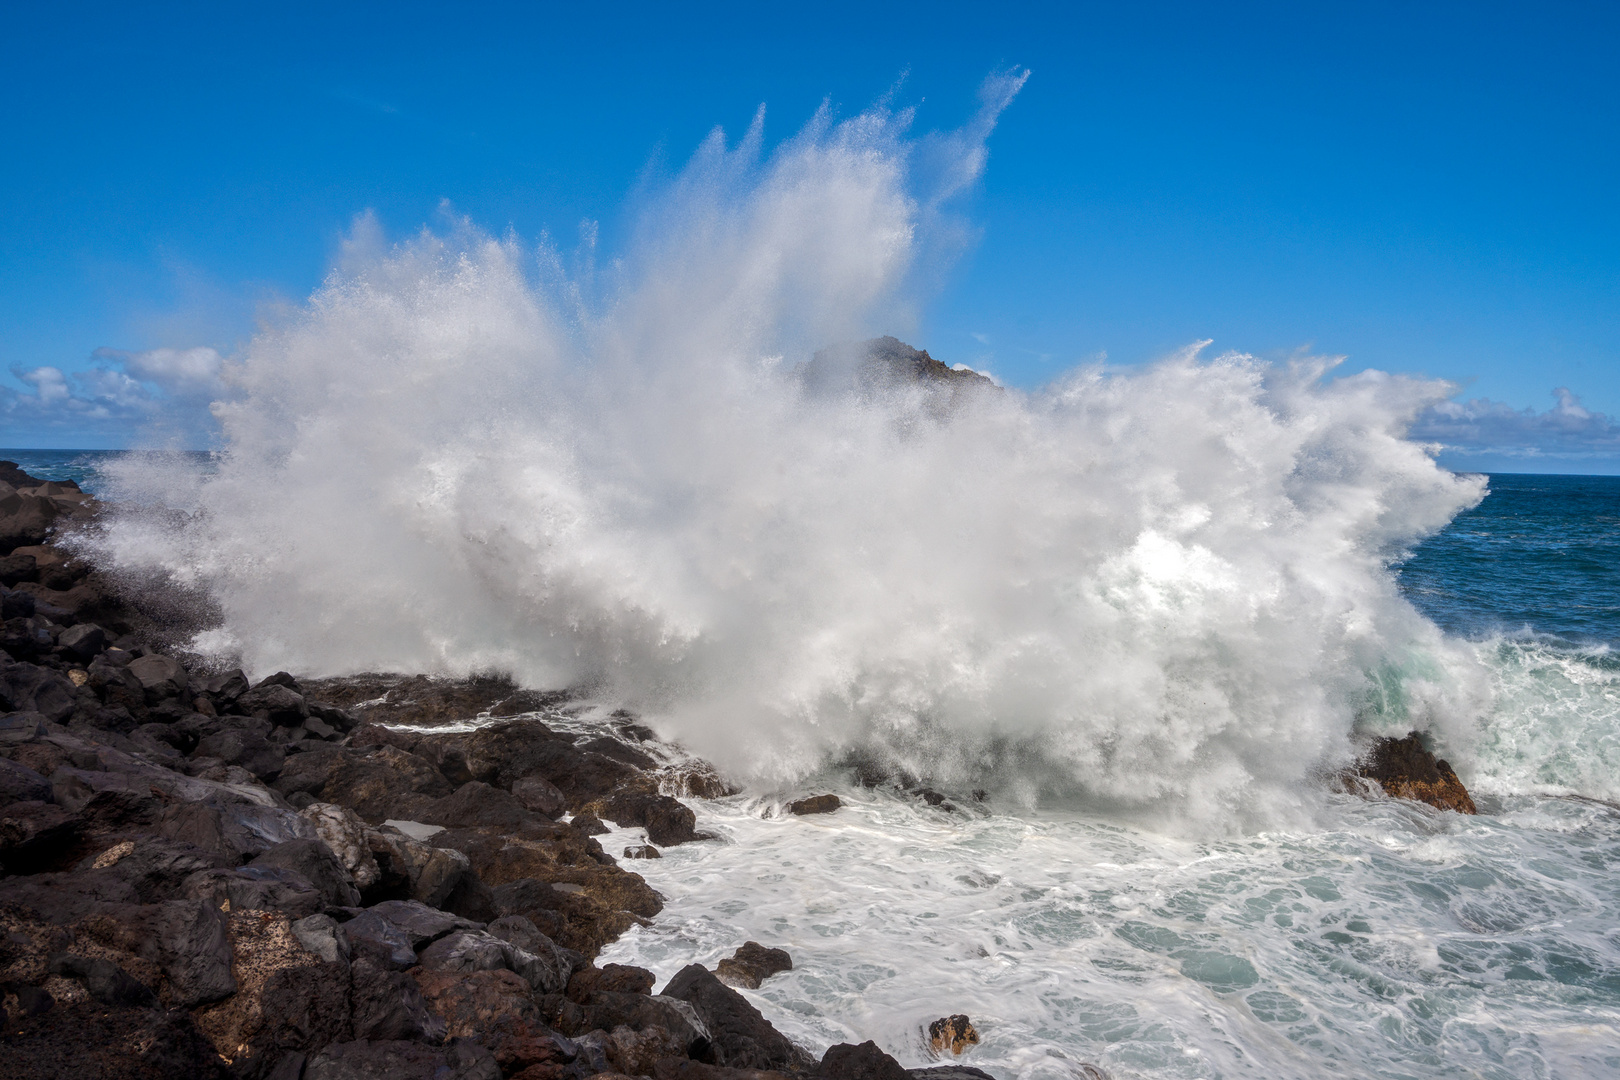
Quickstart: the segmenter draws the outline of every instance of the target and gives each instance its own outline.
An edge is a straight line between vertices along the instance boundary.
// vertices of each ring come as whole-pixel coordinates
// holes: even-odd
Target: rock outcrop
[[[1439,759],[1424,746],[1419,733],[1414,731],[1403,738],[1386,737],[1376,741],[1357,767],[1357,775],[1378,783],[1389,797],[1415,800],[1443,809],[1468,814],[1478,813],[1473,800],[1453,769],[1445,760]]]

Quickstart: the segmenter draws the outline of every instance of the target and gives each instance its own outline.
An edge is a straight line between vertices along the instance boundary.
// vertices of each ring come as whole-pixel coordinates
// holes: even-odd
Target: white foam
[[[1400,597],[1386,566],[1400,551],[1481,497],[1480,479],[1451,476],[1402,433],[1445,386],[1372,372],[1334,380],[1325,360],[1278,366],[1195,347],[1135,372],[1077,369],[1043,392],[989,391],[941,421],[919,390],[851,397],[805,395],[788,372],[818,346],[906,326],[933,259],[957,233],[943,200],[979,173],[990,128],[1018,79],[992,84],[984,114],[956,136],[910,141],[906,116],[873,111],[836,124],[824,115],[768,157],[758,127],[733,150],[717,135],[648,210],[637,238],[603,278],[568,277],[512,239],[494,240],[466,223],[389,248],[364,224],[326,286],[225,366],[233,397],[218,407],[227,448],[212,476],[134,461],[120,475],[122,497],[188,508],[191,516],[124,514],[106,534],[100,555],[130,570],[160,568],[210,591],[224,624],[196,642],[260,672],[509,671],[535,687],[590,686],[739,777],[767,785],[803,775],[854,746],[947,781],[971,778],[1030,799],[1044,790],[1205,830],[1301,821],[1314,797],[1313,771],[1345,761],[1356,722],[1391,731],[1428,727],[1465,770],[1486,700],[1485,675],[1471,652],[1443,638]]]

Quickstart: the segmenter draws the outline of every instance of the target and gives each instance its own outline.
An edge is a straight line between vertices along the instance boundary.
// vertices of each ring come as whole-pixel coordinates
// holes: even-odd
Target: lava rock
[[[278,844],[253,859],[249,865],[255,867],[278,867],[294,871],[309,880],[323,896],[328,904],[336,906],[354,906],[360,902],[360,896],[345,868],[325,842],[318,839],[297,839]]]
[[[304,875],[286,868],[247,866],[230,869],[208,870],[193,874],[184,881],[180,891],[184,897],[204,900],[223,910],[256,910],[282,912],[297,920],[321,912],[326,905],[326,898]]]
[[[603,819],[614,821],[621,826],[641,826],[647,830],[648,838],[653,844],[666,847],[700,838],[695,829],[695,813],[674,797],[649,792],[620,790],[591,805]]]
[[[655,847],[649,844],[629,846],[624,849],[623,857],[629,859],[657,859],[662,858],[661,852]]]
[[[909,1080],[907,1072],[893,1057],[884,1052],[871,1040],[858,1045],[843,1043],[830,1047],[815,1070],[815,1075],[830,1080]]]

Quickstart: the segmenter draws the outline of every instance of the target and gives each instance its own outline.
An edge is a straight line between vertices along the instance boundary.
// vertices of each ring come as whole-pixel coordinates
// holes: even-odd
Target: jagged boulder
[[[1436,756],[1424,746],[1420,734],[1414,730],[1404,738],[1381,738],[1375,742],[1356,770],[1359,775],[1378,783],[1389,796],[1420,801],[1436,807],[1468,814],[1478,813],[1470,795],[1449,764]]]

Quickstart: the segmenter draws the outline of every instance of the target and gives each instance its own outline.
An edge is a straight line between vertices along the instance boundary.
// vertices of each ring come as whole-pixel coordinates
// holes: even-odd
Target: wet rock
[[[218,853],[232,864],[244,862],[279,844],[296,839],[316,839],[319,833],[295,812],[279,808],[214,799],[209,801],[176,803],[165,807],[156,829],[160,835]]]
[[[483,930],[482,925],[415,901],[390,901],[375,905],[367,910],[397,927],[405,936],[413,950],[420,950],[457,930]]]
[[[0,716],[0,747],[27,742],[45,734],[46,717],[38,712],[13,712]]]
[[[907,1070],[907,1075],[913,1080],[997,1080],[992,1075],[977,1068],[957,1064],[923,1069]],[[1077,1080],[1110,1080],[1107,1074],[1095,1066],[1081,1062],[1076,1064],[1078,1068]]]
[[[827,794],[823,795],[812,796],[789,803],[787,807],[788,812],[797,815],[805,815],[829,813],[838,810],[842,804],[840,799],[836,795]]]
[[[948,1053],[958,1056],[965,1052],[970,1046],[979,1044],[979,1036],[968,1016],[960,1013],[933,1021],[928,1027],[930,1049],[937,1055]]]
[[[698,839],[693,811],[673,797],[640,791],[621,790],[591,804],[591,808],[601,817],[623,826],[641,826],[647,830],[648,838],[653,844],[666,847]]]
[[[559,970],[559,960],[553,953],[542,958],[503,939],[482,931],[458,930],[418,951],[418,961],[424,970],[442,972],[470,972],[506,969],[519,975],[529,986],[542,993],[558,992],[566,983],[568,974],[566,969]]]
[[[272,743],[260,733],[246,730],[225,730],[201,739],[194,752],[196,756],[214,757],[227,765],[238,765],[262,780],[274,780],[284,766],[285,749]]]
[[[90,937],[114,948],[122,949],[161,968],[164,978],[160,993],[166,1003],[186,1009],[224,999],[237,990],[231,971],[231,952],[226,916],[207,902],[195,900],[173,900],[146,906],[102,906],[80,924]]]
[[[1469,814],[1478,813],[1475,805],[1465,787],[1447,762],[1439,759],[1423,746],[1419,733],[1414,731],[1403,739],[1383,738],[1378,740],[1358,768],[1359,775],[1377,782],[1390,797],[1417,800],[1439,808]]]
[[[83,871],[103,871],[109,876],[127,882],[141,902],[151,904],[180,896],[185,881],[197,872],[223,868],[224,861],[215,853],[148,834],[136,840],[124,840],[105,846],[83,860],[76,869]]]
[[[202,871],[185,879],[180,891],[183,897],[208,901],[214,907],[229,911],[254,910],[282,912],[295,919],[313,915],[325,909],[326,901],[320,891],[302,875],[289,869],[268,867],[238,867],[238,868]]]
[[[33,874],[47,869],[74,840],[77,834],[79,818],[68,808],[37,801],[22,801],[0,807],[0,865],[10,874]]]
[[[0,586],[12,588],[24,581],[36,581],[38,577],[38,568],[36,560],[31,554],[14,554],[0,558]]]
[[[623,857],[629,859],[658,859],[662,857],[661,852],[655,847],[649,844],[627,846],[623,853]]]
[[[278,844],[254,858],[249,865],[255,867],[275,867],[294,871],[310,881],[322,895],[328,904],[335,906],[354,906],[360,902],[360,896],[346,870],[324,841],[317,839],[297,839]]]
[[[523,878],[491,888],[491,892],[494,908],[498,915],[504,917],[516,916],[528,919],[543,933],[555,941],[565,929],[565,917],[561,909],[564,903],[560,895],[549,884],[530,878]]]
[[[601,968],[590,966],[575,971],[567,983],[566,996],[575,1003],[584,1004],[590,1001],[597,992],[650,995],[656,979],[651,971],[630,965],[608,964]]]
[[[802,1068],[808,1064],[806,1055],[772,1027],[745,998],[719,981],[715,975],[700,965],[693,964],[681,969],[663,990],[663,995],[686,1001],[692,1005],[707,1029],[711,1047],[706,1060],[713,1064],[737,1068],[772,1069]]]
[[[595,1030],[611,1032],[622,1027],[638,1032],[653,1028],[669,1033],[686,1054],[706,1055],[709,1051],[707,1031],[699,1014],[688,1002],[664,996],[598,990],[584,1005],[575,1004],[558,995],[548,996],[543,1001],[562,1010],[549,1019],[562,1034],[576,1037]]]
[[[734,986],[756,989],[771,975],[792,969],[791,957],[784,949],[765,947],[756,942],[748,941],[734,953],[732,957],[720,960],[716,968],[716,975],[722,981]]]
[[[377,823],[390,819],[414,819],[431,800],[450,794],[450,783],[431,763],[417,755],[384,745],[359,757],[344,755],[319,791],[312,791],[320,800],[348,807],[368,822]]]
[[[512,794],[478,781],[471,781],[461,786],[451,795],[441,800],[432,808],[430,820],[448,827],[488,827],[517,831],[536,818]]]
[[[593,836],[606,834],[610,831],[596,815],[587,810],[573,816],[570,823],[573,828],[587,835]]]
[[[497,920],[502,913],[497,906],[492,889],[479,878],[469,867],[462,875],[442,904],[444,910],[479,923],[488,923]]]
[[[52,499],[11,492],[0,497],[0,551],[9,552],[18,547],[43,544],[48,538],[61,511]]]
[[[472,777],[509,790],[516,781],[538,775],[562,791],[574,807],[604,795],[639,775],[636,767],[601,754],[583,751],[536,720],[514,720],[480,729],[467,737],[463,747]]]
[[[357,952],[351,966],[352,1033],[359,1038],[386,1040],[418,1040],[437,1042],[444,1039],[446,1023],[427,1006],[418,983],[409,975],[378,963],[372,957]]]
[[[826,1080],[909,1080],[907,1072],[894,1058],[884,1052],[871,1040],[860,1044],[838,1044],[830,1047],[815,1070],[815,1075]]]
[[[357,1041],[331,1045],[311,1058],[305,1067],[303,1080],[500,1080],[500,1072],[492,1054],[476,1042],[460,1041],[442,1048],[395,1040]]]
[[[532,776],[515,781],[511,787],[511,794],[525,809],[554,820],[560,818],[567,809],[567,799],[560,789],[542,777]]]
[[[655,769],[658,763],[655,759],[646,753],[609,736],[601,736],[578,744],[578,748],[583,752],[600,754],[644,771]]]
[[[682,1042],[679,1036],[661,1027],[650,1026],[637,1030],[621,1025],[610,1032],[606,1052],[609,1062],[619,1073],[629,1076],[651,1076],[656,1070],[658,1062],[663,1059],[678,1058],[688,1053],[690,1045]]]

